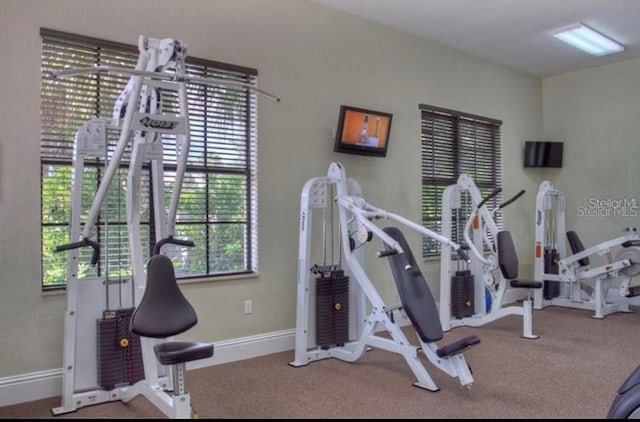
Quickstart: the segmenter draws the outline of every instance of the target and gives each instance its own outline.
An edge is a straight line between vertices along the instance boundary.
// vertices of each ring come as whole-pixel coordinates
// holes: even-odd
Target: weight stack
[[[110,390],[119,385],[131,385],[144,378],[144,368],[141,349],[140,337],[130,332],[129,327],[130,321],[134,308],[111,311],[105,311],[102,319],[96,320],[97,346],[97,384],[106,390]]]
[[[316,344],[322,348],[328,348],[336,345],[340,346],[349,341],[349,277],[345,276],[343,270],[324,271],[320,276],[316,278]]]
[[[451,315],[455,318],[463,318],[472,316],[474,313],[474,277],[470,270],[459,270],[452,276],[451,285]]]
[[[545,249],[544,254],[544,272],[550,274],[558,274],[559,270],[558,262],[559,258],[559,253],[554,249]],[[543,296],[545,300],[550,300],[560,295],[560,282],[548,280],[544,280],[543,292]]]

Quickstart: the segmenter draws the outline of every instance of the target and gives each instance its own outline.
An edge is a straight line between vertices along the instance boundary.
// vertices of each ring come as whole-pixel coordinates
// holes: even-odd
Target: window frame
[[[419,103],[420,114],[421,166],[421,204],[422,226],[440,233],[442,226],[442,193],[447,186],[457,183],[458,177],[464,173],[469,174],[484,195],[503,187],[502,170],[502,120],[477,115],[450,109]],[[442,246],[423,235],[422,256],[424,260],[439,259]],[[470,166],[477,168],[478,164],[488,165],[490,169],[472,173],[464,170]],[[499,193],[487,203],[493,207],[500,203],[503,194]],[[452,240],[457,243],[463,242],[461,234],[453,233]],[[498,229],[502,229],[502,215],[498,213],[496,223]],[[469,128],[481,129],[481,134],[472,136]],[[436,167],[448,174],[441,176],[436,174]],[[467,151],[470,143],[474,145],[475,151]],[[436,166],[436,158],[442,159],[440,165]],[[462,125],[466,125],[466,129],[462,129]],[[471,160],[471,156],[476,158]]]
[[[196,83],[187,83],[192,147],[196,138],[201,148],[202,163],[188,161],[185,176],[185,184],[189,175],[203,174],[206,187],[204,198],[206,210],[201,220],[186,220],[180,216],[182,198],[185,194],[184,184],[176,222],[176,237],[181,227],[201,225],[205,240],[203,263],[205,270],[197,274],[183,273],[176,267],[176,275],[179,280],[202,280],[254,274],[258,272],[257,157],[257,96],[255,92],[237,87],[227,105],[224,99],[212,99],[216,89]],[[46,117],[56,116],[55,111],[45,110],[52,100],[44,98],[53,83],[47,73],[51,68],[46,65],[51,58],[46,47],[52,50],[59,45],[63,59],[65,49],[79,46],[87,51],[95,49],[94,64],[100,64],[100,51],[120,54],[135,64],[139,52],[137,46],[48,29],[41,27],[41,125],[40,148],[41,252],[41,283],[43,291],[59,289],[66,287],[66,254],[58,253],[63,258],[54,258],[64,262],[64,275],[50,283],[47,279],[48,262],[46,256],[45,227],[66,228],[67,242],[69,234],[70,204],[67,213],[67,221],[46,222],[45,172],[50,166],[73,168],[73,159],[56,156],[48,151],[45,143],[56,144],[55,135],[47,140],[47,135],[58,129],[51,129],[55,124],[66,125],[65,130],[70,130],[72,123],[49,121]],[[225,77],[232,81],[257,86],[258,70],[194,57],[186,56],[187,73],[196,72],[197,77],[210,75],[218,79]],[[235,227],[243,234],[234,236],[234,241],[241,242],[240,253],[230,253],[234,260],[226,270],[215,266],[214,259],[225,260],[228,254],[213,240],[217,232],[216,227]],[[211,213],[215,192],[213,182],[233,185],[232,179],[238,179],[236,191],[242,193],[236,197],[225,197],[230,210],[220,208],[219,214],[229,213],[228,221]],[[92,93],[96,95],[96,103],[91,117],[111,117],[113,102],[103,104],[100,110],[100,88],[83,88],[87,102]],[[143,254],[148,259],[156,242],[152,212],[142,220],[142,224],[149,226],[148,237]],[[165,188],[177,166],[164,160]],[[105,160],[87,160],[84,169],[95,168],[98,173]],[[241,210],[242,218],[231,216],[231,203],[235,200]],[[104,266],[107,258],[103,256],[93,275],[109,278],[109,274],[103,274],[100,265]],[[70,141],[56,141],[61,150],[74,144],[72,135]],[[241,119],[228,123],[225,118],[234,111]],[[164,248],[179,253],[187,248],[170,245]],[[119,167],[127,176],[128,162],[123,161]],[[79,260],[87,257],[92,251],[81,251]],[[126,227],[126,221],[108,223]],[[198,112],[198,124],[193,124],[196,117],[192,107]],[[147,177],[148,189],[151,196],[150,181]],[[66,111],[72,106],[60,105]],[[145,162],[145,172],[151,166]],[[74,134],[79,127],[75,121]],[[92,56],[89,51],[82,58]],[[201,89],[202,95],[193,95]],[[96,228],[102,223],[97,220]]]

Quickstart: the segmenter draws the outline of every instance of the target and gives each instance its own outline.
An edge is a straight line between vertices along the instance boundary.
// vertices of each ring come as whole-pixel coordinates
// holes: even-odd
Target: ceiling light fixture
[[[624,47],[618,43],[604,36],[581,23],[577,23],[558,29],[553,32],[553,36],[565,42],[594,56],[598,57],[618,52],[623,51]]]

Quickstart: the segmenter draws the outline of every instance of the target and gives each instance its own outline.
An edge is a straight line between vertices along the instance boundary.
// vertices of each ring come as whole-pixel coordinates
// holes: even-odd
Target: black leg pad
[[[446,358],[458,354],[462,352],[466,349],[480,343],[480,339],[476,335],[472,335],[463,338],[440,348],[436,351],[437,355],[442,358]]]
[[[524,280],[511,280],[510,282],[510,286],[516,288],[529,288],[538,289],[543,287],[543,283],[538,281]]]

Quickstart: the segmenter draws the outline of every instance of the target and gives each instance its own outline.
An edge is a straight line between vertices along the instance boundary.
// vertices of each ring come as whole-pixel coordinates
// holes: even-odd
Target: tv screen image
[[[387,153],[392,118],[392,114],[350,106],[342,105],[340,109],[334,149],[335,152],[385,157]]]
[[[563,142],[533,141],[526,141],[525,144],[523,164],[526,168],[537,167],[544,167],[561,168],[563,161]]]

